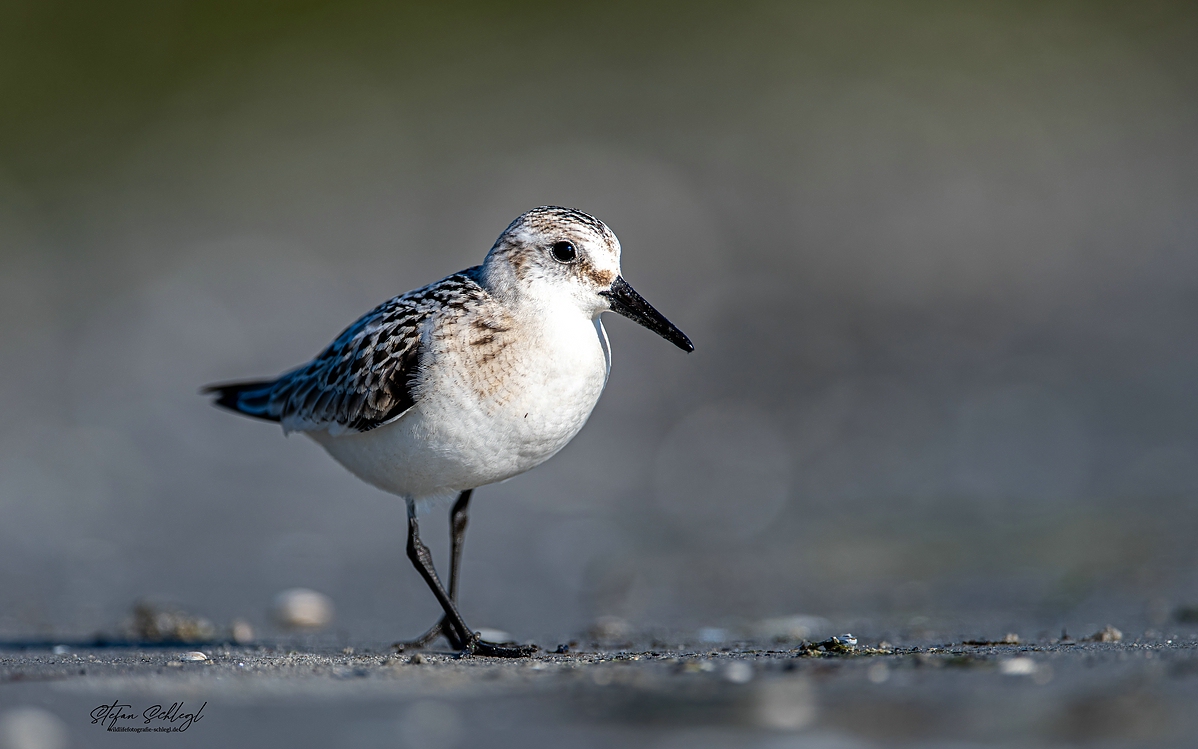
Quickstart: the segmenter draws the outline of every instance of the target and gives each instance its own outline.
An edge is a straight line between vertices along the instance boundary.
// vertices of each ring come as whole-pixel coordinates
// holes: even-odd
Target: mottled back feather
[[[419,383],[425,333],[429,324],[437,315],[458,314],[470,303],[481,301],[488,296],[477,281],[478,266],[386,301],[351,325],[312,361],[274,380],[211,386],[204,391],[218,394],[216,404],[252,417],[280,422],[286,431],[328,430],[332,434],[365,432],[399,418],[419,400]]]

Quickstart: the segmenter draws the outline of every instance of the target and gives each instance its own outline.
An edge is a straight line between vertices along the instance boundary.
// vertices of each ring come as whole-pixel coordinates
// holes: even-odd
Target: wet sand
[[[839,747],[950,744],[1073,745],[1108,741],[1115,745],[1194,746],[1198,733],[1198,638],[1129,639],[1119,642],[1051,641],[1016,644],[893,644],[862,641],[850,648],[779,643],[703,649],[670,649],[627,643],[605,648],[583,643],[564,653],[543,652],[524,661],[460,656],[441,650],[396,654],[384,644],[357,648],[300,648],[292,645],[118,646],[50,649],[39,643],[9,643],[0,653],[0,733],[19,723],[75,746],[128,746],[140,739],[125,735],[132,727],[183,727],[188,713],[200,717],[166,739],[170,746],[421,747],[631,746],[636,747]],[[146,723],[144,710],[160,704],[165,714],[173,702],[182,702],[174,714]],[[185,660],[192,651],[203,652],[207,660]]]

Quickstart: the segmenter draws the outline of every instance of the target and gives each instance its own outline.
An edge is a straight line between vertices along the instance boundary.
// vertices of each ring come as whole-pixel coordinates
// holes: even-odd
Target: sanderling
[[[459,567],[472,489],[523,473],[548,459],[565,446],[584,426],[606,383],[612,358],[600,315],[609,310],[628,317],[690,353],[692,342],[627,284],[620,274],[620,243],[602,221],[578,210],[546,205],[522,214],[502,233],[481,264],[385,302],[352,324],[313,360],[275,379],[213,385],[203,391],[217,395],[215,404],[245,415],[280,423],[284,432],[303,431],[358,478],[406,500],[408,519],[407,554],[445,612],[438,624],[406,646],[424,646],[441,634],[455,649],[503,657],[529,655],[536,647],[485,642],[465,624],[456,606]],[[418,530],[418,512],[433,501],[457,495],[451,514],[451,564],[448,590],[442,585]]]

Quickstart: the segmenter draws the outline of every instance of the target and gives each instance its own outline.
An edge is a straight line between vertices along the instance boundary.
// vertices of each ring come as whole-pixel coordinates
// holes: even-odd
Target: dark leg
[[[468,519],[468,507],[473,490],[465,490],[459,496],[452,508],[450,518],[451,542],[451,562],[449,592],[451,600],[456,603],[457,597],[460,565]]]
[[[464,490],[459,496],[450,512],[451,560],[449,582],[449,597],[456,605],[460,573],[460,565],[468,517],[468,506],[473,490]],[[424,648],[445,632],[448,625],[445,616],[419,637],[413,640],[396,644],[399,650]]]
[[[524,646],[510,647],[482,641],[466,625],[450,595],[441,584],[432,563],[431,555],[419,537],[418,524],[413,512],[409,517],[409,529],[407,551],[409,557],[443,608],[444,617],[435,628],[448,639],[452,647],[471,653],[503,657],[526,657],[537,650],[536,646]],[[469,492],[464,492],[455,505],[453,519],[454,544],[456,548],[455,563],[460,558],[461,542],[460,536],[464,538]],[[451,590],[456,588],[456,574],[451,579]],[[461,505],[460,524],[457,511]]]
[[[409,518],[409,528],[407,548],[408,556],[442,607],[445,614],[444,621],[449,625],[441,628],[453,647],[472,651],[477,638],[466,625],[439,579],[433,565],[430,552],[420,539],[417,520],[413,513]]]

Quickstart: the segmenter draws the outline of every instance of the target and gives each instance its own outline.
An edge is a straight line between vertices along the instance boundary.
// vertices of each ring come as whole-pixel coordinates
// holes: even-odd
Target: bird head
[[[695,348],[688,338],[642,297],[622,278],[620,265],[621,245],[611,229],[599,219],[578,210],[554,206],[541,206],[522,214],[502,233],[488,254],[483,266],[483,275],[492,291],[514,302],[529,300],[566,300],[592,319],[609,310],[625,316],[661,336],[685,351]]]

